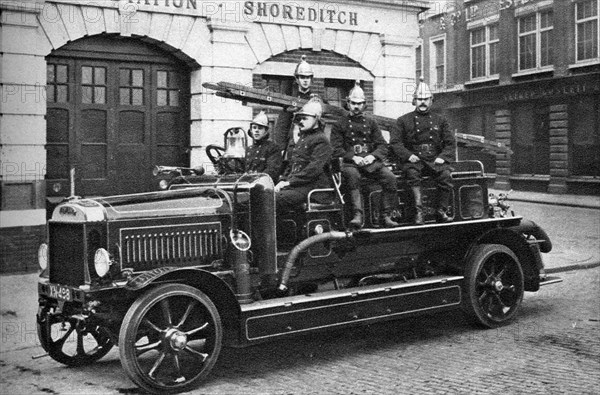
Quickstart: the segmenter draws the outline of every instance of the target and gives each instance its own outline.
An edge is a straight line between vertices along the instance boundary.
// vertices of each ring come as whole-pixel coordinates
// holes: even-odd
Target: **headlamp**
[[[109,271],[111,263],[109,254],[107,250],[103,248],[100,248],[96,250],[94,258],[94,266],[97,273],[99,277],[104,277]]]
[[[41,269],[43,270],[47,269],[48,265],[48,245],[45,243],[43,243],[39,246],[38,251],[38,263]]]

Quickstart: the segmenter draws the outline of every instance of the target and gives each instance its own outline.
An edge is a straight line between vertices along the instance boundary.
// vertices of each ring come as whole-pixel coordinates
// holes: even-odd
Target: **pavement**
[[[545,266],[546,273],[555,273],[573,270],[587,269],[600,266],[600,249],[594,248],[583,251],[578,251],[566,248],[566,243],[561,243],[561,240],[551,237],[553,244],[553,250],[549,253],[542,255]],[[509,193],[508,202],[525,202],[539,204],[599,210],[597,213],[593,212],[596,218],[600,218],[600,196],[563,194],[551,194],[538,192],[497,190],[492,188],[488,192],[496,195]],[[600,228],[595,229],[591,229],[592,235],[596,237],[600,236]],[[535,218],[528,218],[533,220],[537,222]]]

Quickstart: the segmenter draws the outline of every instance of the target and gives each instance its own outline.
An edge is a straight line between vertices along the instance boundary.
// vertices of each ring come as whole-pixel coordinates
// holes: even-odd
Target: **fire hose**
[[[281,292],[287,292],[288,288],[287,284],[289,280],[294,265],[300,254],[312,246],[316,244],[331,241],[348,239],[352,238],[352,233],[348,232],[333,231],[331,232],[323,233],[312,236],[304,240],[294,247],[288,257],[282,272],[280,283],[278,289]]]

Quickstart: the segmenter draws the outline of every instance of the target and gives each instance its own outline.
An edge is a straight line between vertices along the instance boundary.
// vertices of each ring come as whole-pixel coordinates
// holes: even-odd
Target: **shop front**
[[[591,72],[569,77],[538,79],[533,81],[513,83],[509,85],[470,89],[457,92],[436,94],[436,105],[445,111],[454,127],[467,133],[482,134],[486,137],[505,143],[511,147],[513,155],[502,154],[486,157],[489,163],[488,170],[495,174],[495,186],[499,188],[527,190],[552,193],[568,193],[600,195],[600,72]]]

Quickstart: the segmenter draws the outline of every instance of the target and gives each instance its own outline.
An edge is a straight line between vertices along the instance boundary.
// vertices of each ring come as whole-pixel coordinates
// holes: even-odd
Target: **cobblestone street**
[[[540,292],[526,295],[520,312],[513,324],[494,330],[482,330],[471,327],[463,318],[460,312],[417,318],[410,321],[398,321],[345,330],[339,330],[267,343],[244,349],[225,349],[207,381],[192,393],[201,394],[395,394],[434,393],[556,393],[589,394],[596,393],[599,385],[600,355],[599,309],[596,303],[600,294],[600,268],[561,273],[565,282],[543,288]],[[82,368],[67,368],[48,358],[32,360],[30,356],[42,353],[42,348],[32,345],[5,351],[4,344],[11,336],[3,332],[3,350],[0,354],[0,385],[2,394],[49,393],[53,394],[140,393],[123,372],[116,349],[96,364]],[[12,317],[3,317],[4,327]]]

